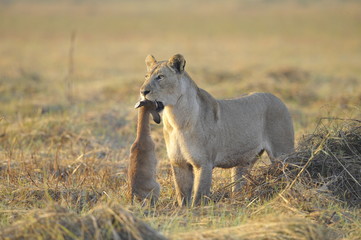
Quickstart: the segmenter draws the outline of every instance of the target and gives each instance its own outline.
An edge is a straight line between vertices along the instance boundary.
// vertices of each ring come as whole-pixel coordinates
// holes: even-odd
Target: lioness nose
[[[151,92],[148,90],[142,90],[141,93],[144,97],[145,96],[149,93]]]

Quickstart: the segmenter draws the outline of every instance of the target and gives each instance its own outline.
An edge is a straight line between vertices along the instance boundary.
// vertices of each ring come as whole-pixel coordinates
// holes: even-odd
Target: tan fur
[[[165,106],[163,115],[164,133],[168,155],[170,159],[179,204],[189,204],[193,193],[193,205],[199,203],[203,196],[209,196],[212,178],[212,171],[213,167],[233,168],[233,180],[236,181],[241,178],[245,171],[252,166],[263,151],[267,152],[271,160],[280,156],[294,151],[294,132],[291,117],[285,105],[274,95],[267,93],[255,93],[231,100],[217,100],[204,90],[199,88],[184,70],[185,62],[184,57],[178,54],[174,56],[168,61],[157,62],[151,55],[146,58],[146,62],[148,69],[148,75],[141,89],[141,93],[148,92],[142,97],[149,100],[162,102]],[[234,188],[235,192],[241,188],[239,180]]]
[[[133,202],[134,196],[136,196],[139,200],[150,199],[152,205],[155,204],[158,199],[160,190],[160,186],[156,179],[156,173],[157,161],[154,150],[155,146],[150,134],[149,117],[150,114],[159,114],[155,112],[155,104],[152,102],[146,101],[145,105],[139,108],[138,115],[137,136],[135,141],[131,147],[130,154],[130,162],[128,170],[128,177],[130,197]]]

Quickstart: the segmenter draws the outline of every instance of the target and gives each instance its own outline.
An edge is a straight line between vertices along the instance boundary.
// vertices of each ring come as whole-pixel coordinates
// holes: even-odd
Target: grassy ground
[[[267,223],[279,226],[286,222],[291,226],[305,226],[306,231],[327,236],[325,228],[336,236],[356,240],[361,234],[360,208],[320,193],[314,188],[305,189],[302,184],[293,188],[302,193],[295,199],[292,194],[257,202],[243,197],[230,197],[228,187],[223,195],[217,193],[231,182],[228,170],[215,170],[213,188],[215,203],[194,209],[179,208],[175,206],[174,191],[160,126],[152,125],[160,164],[158,179],[162,186],[160,201],[155,208],[143,208],[139,205],[131,206],[126,198],[126,170],[129,148],[135,136],[136,112],[133,108],[145,72],[144,57],[151,52],[158,59],[167,59],[175,53],[182,53],[187,61],[186,69],[199,86],[219,98],[231,98],[246,92],[265,91],[274,93],[286,102],[292,114],[298,141],[306,134],[314,130],[320,117],[361,118],[361,47],[360,16],[361,4],[355,1],[212,1],[171,2],[149,1],[90,1],[65,1],[61,3],[40,1],[0,2],[0,228],[4,228],[21,219],[28,213],[58,205],[78,215],[83,215],[96,206],[121,205],[165,235],[174,238],[196,238],[196,230],[215,230],[226,234],[253,229],[261,229],[249,233],[248,237],[267,232]],[[223,239],[212,232],[208,232],[207,238]],[[296,235],[287,239],[304,239]],[[283,230],[275,230],[274,237]]]

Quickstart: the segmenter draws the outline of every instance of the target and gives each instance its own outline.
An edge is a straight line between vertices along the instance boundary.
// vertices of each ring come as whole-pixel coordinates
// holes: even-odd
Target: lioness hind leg
[[[243,178],[243,175],[247,172],[248,168],[243,166],[237,166],[233,168],[232,169],[232,180],[234,185],[232,187],[232,192],[240,192],[245,182]]]
[[[246,173],[252,168],[255,163],[262,155],[264,151],[265,150],[261,150],[246,166],[244,165],[240,165],[233,168],[232,169],[232,180],[234,184],[232,187],[232,192],[240,192],[245,183],[245,181],[243,177],[245,173]]]
[[[269,127],[267,131],[267,143],[265,149],[272,163],[274,163],[276,159],[280,157],[285,154],[288,154],[294,152],[294,132],[292,123],[291,119],[282,119],[284,120],[275,122],[273,127]]]
[[[194,179],[193,168],[189,165],[183,166],[181,167],[172,165],[172,169],[173,177],[176,188],[177,201],[180,206],[185,205],[189,205],[191,202],[191,198],[193,186]]]
[[[266,149],[267,154],[269,158],[272,163],[275,163],[275,160],[283,155],[288,154],[294,152],[294,145],[293,141],[290,141],[284,144],[282,143],[275,142],[272,144],[272,148],[268,149]]]

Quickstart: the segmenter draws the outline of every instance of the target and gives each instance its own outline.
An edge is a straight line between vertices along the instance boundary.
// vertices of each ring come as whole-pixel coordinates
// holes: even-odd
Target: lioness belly
[[[262,151],[262,147],[258,147],[251,150],[242,152],[238,151],[236,151],[225,153],[218,154],[215,163],[215,167],[224,168],[232,168],[238,166],[247,166],[250,164],[252,164],[255,158],[258,154],[258,153]]]

